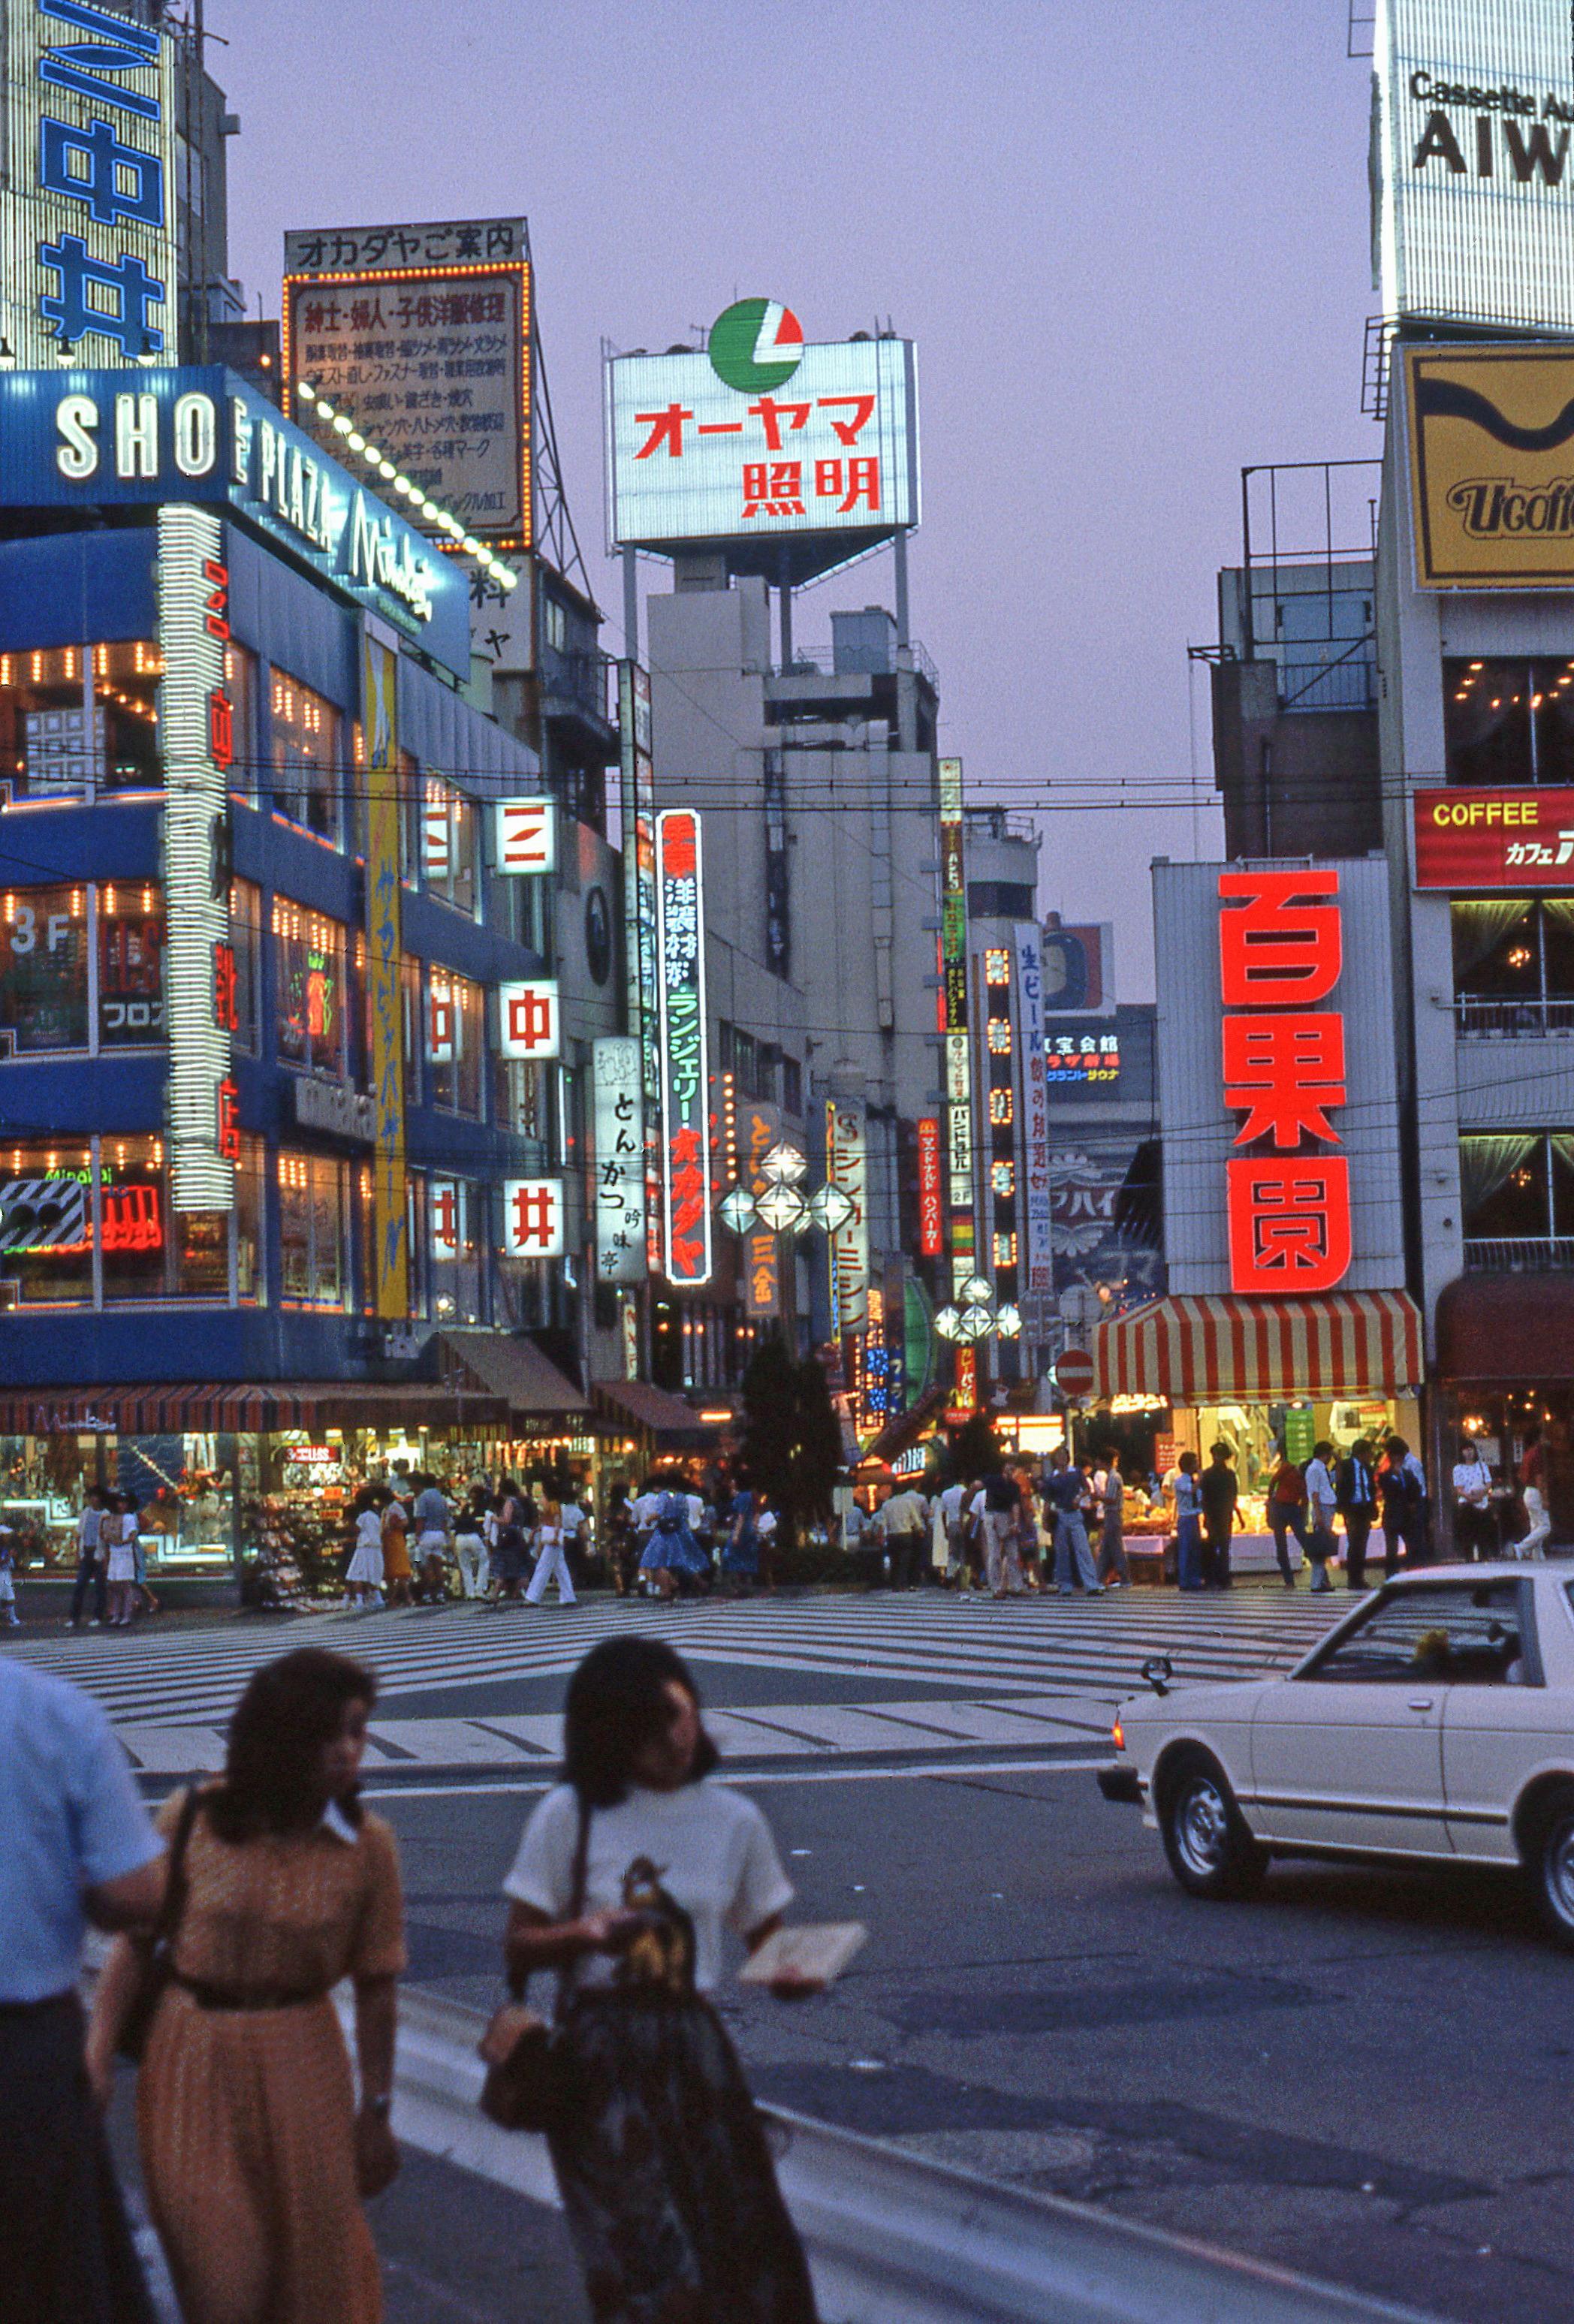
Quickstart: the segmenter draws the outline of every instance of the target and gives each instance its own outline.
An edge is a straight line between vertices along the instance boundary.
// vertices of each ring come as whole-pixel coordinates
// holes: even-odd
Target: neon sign
[[[685,1286],[707,1283],[712,1275],[712,1176],[708,1118],[708,1073],[704,980],[701,819],[692,809],[665,810],[657,818],[658,1006],[661,1035],[664,1153],[662,1170],[662,1265],[669,1281]]]

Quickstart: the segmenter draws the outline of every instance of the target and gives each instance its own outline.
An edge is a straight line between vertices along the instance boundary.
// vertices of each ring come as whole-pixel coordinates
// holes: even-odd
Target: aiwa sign
[[[1574,331],[1574,28],[1569,0],[1377,0],[1372,167],[1375,270],[1385,317],[1449,321],[1495,328]]]

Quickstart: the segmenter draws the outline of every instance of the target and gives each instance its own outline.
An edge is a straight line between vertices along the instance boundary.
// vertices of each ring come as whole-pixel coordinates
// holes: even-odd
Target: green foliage
[[[1005,1450],[989,1417],[981,1412],[975,1412],[958,1428],[949,1434],[951,1475],[962,1480],[980,1478],[999,1471],[1005,1464]]]
[[[825,1521],[831,1514],[833,1489],[842,1465],[842,1434],[823,1369],[814,1359],[796,1360],[778,1336],[762,1342],[750,1360],[742,1383],[743,1425],[741,1465],[746,1482],[766,1493],[778,1517],[783,1547],[790,1548],[815,1520]]]

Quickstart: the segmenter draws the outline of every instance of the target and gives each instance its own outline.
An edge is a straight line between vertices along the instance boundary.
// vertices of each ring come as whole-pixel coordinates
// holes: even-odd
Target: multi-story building
[[[452,1445],[524,1434],[521,1412],[581,1414],[584,1399],[515,1331],[577,1332],[556,1254],[577,1238],[576,1093],[561,1063],[549,955],[540,764],[473,700],[466,576],[232,373],[135,369],[0,376],[0,1464],[41,1504],[80,1474],[169,1497],[170,1564],[227,1557],[239,1540],[242,1505],[354,1460],[420,1456],[434,1428]],[[511,1375],[485,1351],[514,1349]]]

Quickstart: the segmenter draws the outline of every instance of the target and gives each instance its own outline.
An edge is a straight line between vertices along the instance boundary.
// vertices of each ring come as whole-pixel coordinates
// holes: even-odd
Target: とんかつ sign
[[[1312,1294],[1333,1289],[1349,1270],[1352,1254],[1349,1169],[1335,1113],[1347,1103],[1345,1021],[1342,1011],[1324,1005],[1338,988],[1345,965],[1338,868],[1221,872],[1218,879],[1224,1095],[1227,1107],[1244,1115],[1233,1144],[1253,1151],[1232,1154],[1226,1165],[1230,1285],[1241,1294]]]

